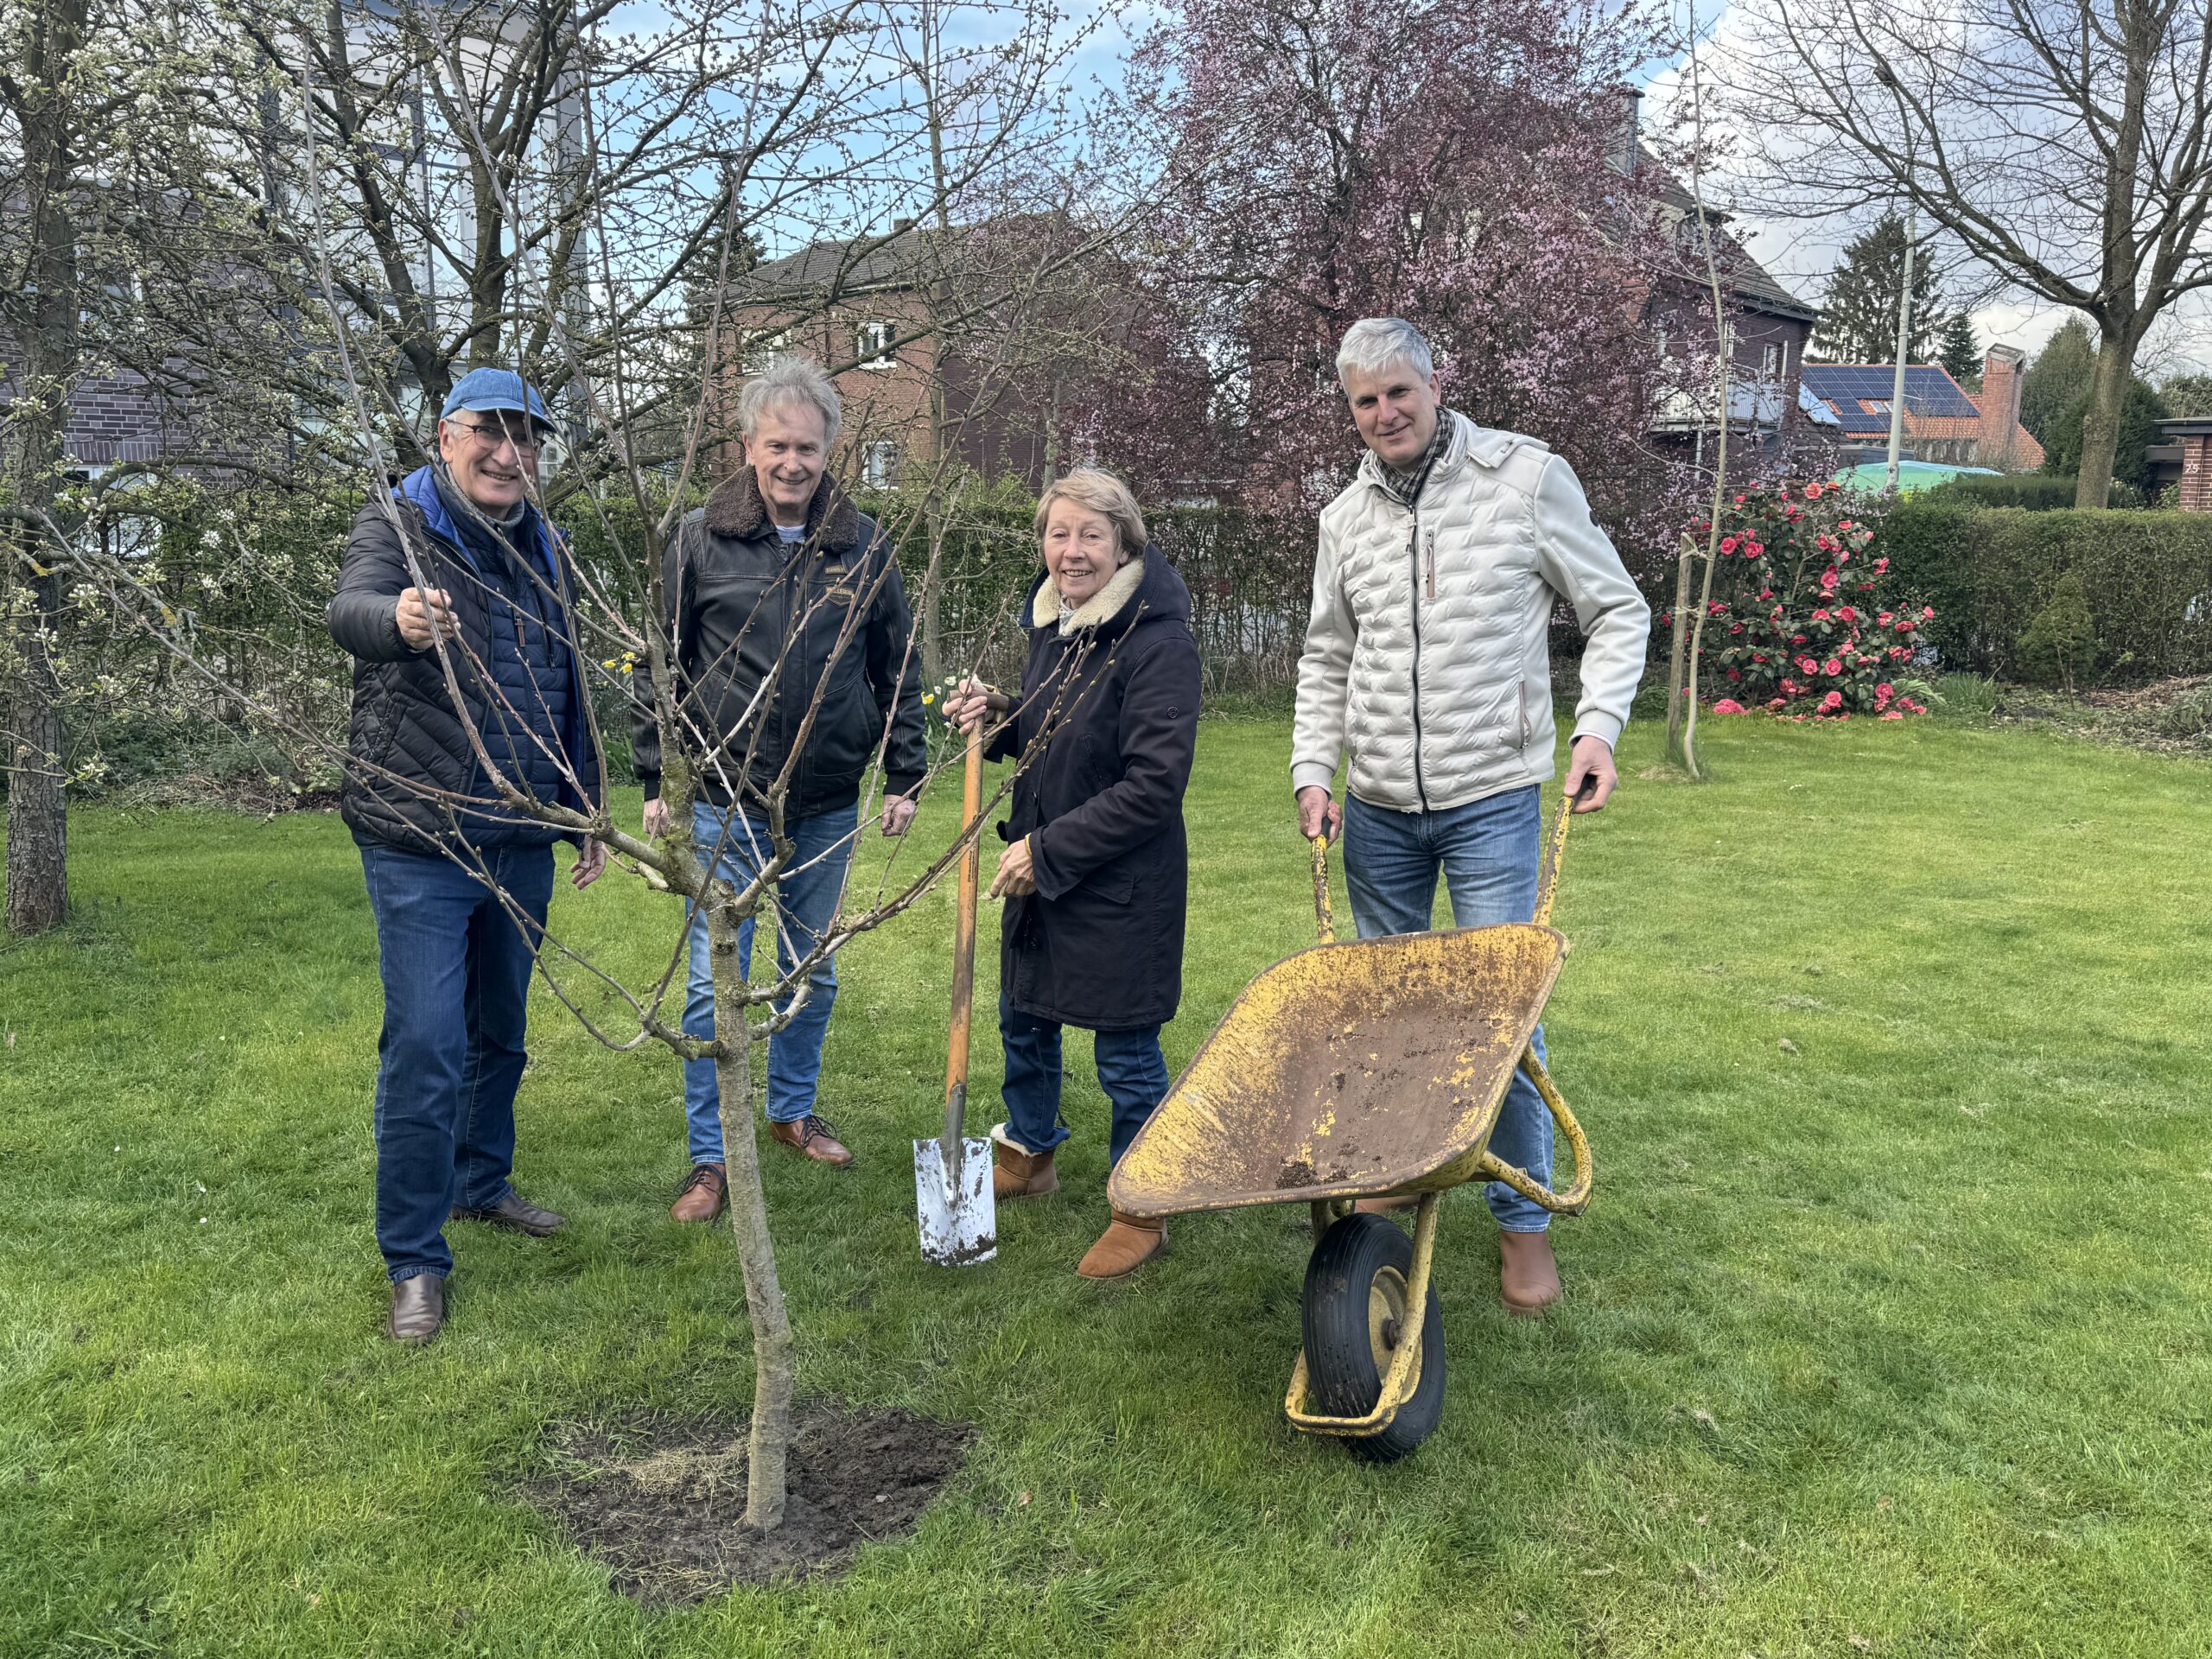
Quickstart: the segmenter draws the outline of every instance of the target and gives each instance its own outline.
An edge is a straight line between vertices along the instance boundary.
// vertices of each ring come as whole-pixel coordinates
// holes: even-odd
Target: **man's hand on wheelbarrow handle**
[[[1296,798],[1301,836],[1309,841],[1325,833],[1332,842],[1341,832],[1343,812],[1340,804],[1335,802],[1327,788],[1319,785],[1309,785],[1297,791]]]
[[[1576,738],[1572,746],[1569,767],[1564,785],[1565,791],[1574,798],[1574,811],[1579,814],[1601,810],[1618,783],[1611,747],[1594,734]]]

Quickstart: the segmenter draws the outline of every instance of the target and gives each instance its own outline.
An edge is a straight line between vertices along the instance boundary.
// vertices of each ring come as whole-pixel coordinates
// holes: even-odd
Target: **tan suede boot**
[[[1055,1148],[1035,1154],[1011,1138],[1004,1123],[995,1126],[991,1132],[995,1152],[993,1185],[995,1201],[1002,1202],[1056,1193],[1060,1185],[1054,1166]]]
[[[1562,1296],[1561,1287],[1548,1232],[1500,1232],[1501,1296],[1508,1313],[1524,1317],[1536,1317]]]
[[[1077,1269],[1079,1275],[1092,1280],[1121,1279],[1164,1249],[1166,1241],[1164,1220],[1136,1218],[1116,1210],[1109,1211],[1109,1226],[1081,1260]]]

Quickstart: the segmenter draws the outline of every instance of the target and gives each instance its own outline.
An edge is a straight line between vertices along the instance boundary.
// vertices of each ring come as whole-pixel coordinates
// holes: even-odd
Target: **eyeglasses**
[[[543,442],[533,430],[518,433],[505,423],[480,423],[448,417],[448,423],[471,433],[479,447],[488,452],[495,452],[505,444],[512,442],[519,457],[534,458],[543,446]]]

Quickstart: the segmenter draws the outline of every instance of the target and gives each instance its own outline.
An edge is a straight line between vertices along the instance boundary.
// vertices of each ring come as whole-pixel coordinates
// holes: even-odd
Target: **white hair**
[[[1349,370],[1356,368],[1376,375],[1394,364],[1403,363],[1425,382],[1433,372],[1431,347],[1420,332],[1403,319],[1393,317],[1370,317],[1356,321],[1344,334],[1335,364],[1341,386]]]
[[[830,380],[820,365],[810,359],[794,354],[782,354],[772,359],[745,384],[738,399],[737,416],[741,433],[748,438],[756,435],[761,416],[772,406],[795,404],[814,407],[823,416],[824,448],[835,442],[842,423],[842,402]]]

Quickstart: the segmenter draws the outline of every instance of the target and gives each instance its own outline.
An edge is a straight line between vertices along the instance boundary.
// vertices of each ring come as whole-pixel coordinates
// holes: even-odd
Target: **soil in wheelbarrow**
[[[862,1545],[907,1535],[961,1465],[976,1432],[972,1425],[944,1422],[897,1410],[860,1413],[822,1406],[800,1413],[788,1466],[790,1492],[785,1524],[766,1535],[744,1525],[747,1423],[719,1417],[652,1414],[556,1433],[557,1473],[524,1486],[521,1496],[550,1517],[584,1554],[612,1567],[614,1587],[651,1606],[701,1600],[739,1585],[834,1574],[849,1567]]]

